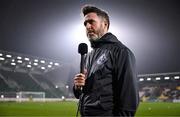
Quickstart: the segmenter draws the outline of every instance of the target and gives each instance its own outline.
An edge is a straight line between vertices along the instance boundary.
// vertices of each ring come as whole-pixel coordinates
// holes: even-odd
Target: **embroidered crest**
[[[100,65],[106,62],[107,60],[106,54],[105,53],[103,54],[98,58],[97,63],[99,65]]]

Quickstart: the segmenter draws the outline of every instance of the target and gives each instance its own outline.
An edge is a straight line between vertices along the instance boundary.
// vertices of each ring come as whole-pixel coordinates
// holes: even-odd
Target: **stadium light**
[[[3,56],[2,52],[1,54],[0,52],[0,56]]]
[[[12,59],[12,62],[15,62],[15,59]]]
[[[5,60],[5,58],[1,57],[0,58],[1,61]]]
[[[147,78],[147,81],[150,81],[151,79],[152,78]]]
[[[160,80],[161,78],[160,77],[156,77],[156,80]]]
[[[169,80],[171,78],[167,76],[163,78],[166,80]]]
[[[38,59],[34,59],[34,62],[38,62]]]
[[[42,70],[46,69],[44,68],[46,67],[41,67]]]
[[[28,69],[29,68],[33,67],[31,65],[27,65]]]
[[[18,56],[17,59],[22,59],[22,57]]]
[[[32,63],[36,66],[39,64],[37,63]]]
[[[180,79],[180,76],[174,76],[174,79]]]
[[[60,97],[64,100],[65,98],[65,96]]]
[[[45,63],[45,60],[42,60],[39,62],[44,63]]]
[[[14,66],[17,64],[13,62],[10,64]]]
[[[68,87],[70,86],[66,85],[66,89],[70,88]]]
[[[144,81],[144,79],[142,78],[140,78],[139,81]]]
[[[58,88],[58,85],[56,85],[55,88]]]
[[[19,99],[19,95],[17,95],[16,98]]]
[[[54,63],[55,66],[59,66],[59,63]]]
[[[4,98],[4,95],[1,95],[1,98]]]
[[[24,60],[29,61],[30,59],[26,57],[25,59],[24,57]]]
[[[22,63],[22,60],[19,60],[16,62],[21,63]]]
[[[12,56],[13,55],[8,55],[10,54],[6,55],[7,58],[11,58]]]
[[[52,66],[53,65],[48,65],[48,68],[51,68]]]
[[[51,65],[54,63],[52,62],[48,63]]]

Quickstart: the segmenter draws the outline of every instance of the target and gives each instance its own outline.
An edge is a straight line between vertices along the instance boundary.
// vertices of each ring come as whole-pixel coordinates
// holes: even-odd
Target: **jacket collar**
[[[92,49],[93,48],[94,49],[95,48],[99,48],[101,46],[105,44],[114,43],[120,42],[119,41],[116,36],[111,33],[107,32],[109,33],[104,34],[101,38],[95,41],[90,41]]]

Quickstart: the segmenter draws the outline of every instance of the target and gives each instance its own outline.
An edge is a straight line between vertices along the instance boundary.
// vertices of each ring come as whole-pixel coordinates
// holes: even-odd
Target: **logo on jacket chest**
[[[107,61],[107,57],[105,53],[103,54],[98,58],[97,63],[99,65],[100,65],[106,62]]]

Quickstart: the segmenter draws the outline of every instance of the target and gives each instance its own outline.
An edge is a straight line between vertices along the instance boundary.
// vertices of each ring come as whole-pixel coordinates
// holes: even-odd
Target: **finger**
[[[74,81],[74,84],[82,83],[85,84],[85,81]]]
[[[75,77],[74,80],[85,80],[85,77]]]
[[[83,81],[74,81],[75,84],[80,83],[86,83]]]
[[[82,83],[77,83],[74,85],[79,86],[84,86],[86,84]]]
[[[79,73],[80,74],[76,74],[75,77],[85,77],[85,74]]]
[[[74,80],[74,83],[85,83],[85,80]]]

